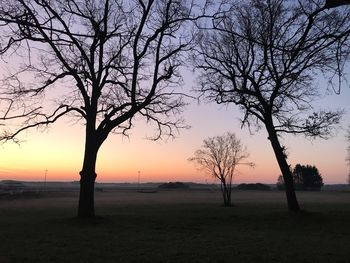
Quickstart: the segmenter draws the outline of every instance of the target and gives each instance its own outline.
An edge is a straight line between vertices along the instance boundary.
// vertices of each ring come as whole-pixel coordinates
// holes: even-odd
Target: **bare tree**
[[[235,134],[231,133],[227,133],[220,136],[210,137],[204,140],[201,148],[194,153],[194,157],[188,159],[197,163],[204,171],[220,181],[221,190],[224,202],[224,206],[231,206],[232,181],[236,171],[236,167],[239,165],[248,165],[253,166],[253,164],[245,161],[249,156],[246,149],[242,144],[240,140],[236,138]]]
[[[178,89],[182,82],[180,70],[184,60],[184,52],[191,48],[193,43],[192,32],[188,30],[189,24],[203,15],[203,9],[193,1],[164,0],[154,1],[133,0],[129,1],[103,0],[16,0],[12,1],[0,1],[1,56],[5,62],[11,61],[13,67],[1,85],[1,141],[18,141],[17,136],[28,129],[45,127],[65,116],[85,125],[85,150],[81,173],[78,217],[91,217],[95,216],[94,205],[94,185],[96,177],[95,165],[99,149],[110,133],[126,134],[133,127],[135,118],[143,118],[148,122],[155,124],[156,132],[153,139],[157,139],[165,135],[173,135],[175,130],[185,126],[178,116],[185,102]]]
[[[195,65],[200,71],[199,82],[200,86],[199,90],[208,100],[223,104],[237,104],[243,113],[242,126],[265,128],[284,179],[289,210],[297,212],[300,208],[295,194],[291,172],[287,160],[286,148],[279,142],[282,134],[302,134],[306,136],[328,138],[331,134],[332,130],[340,121],[342,110],[331,111],[327,110],[314,111],[312,103],[321,93],[320,88],[321,80],[327,80],[337,92],[340,88],[345,64],[349,57],[350,11],[349,7],[331,8],[331,1],[325,6],[323,1],[250,0],[237,2],[231,1],[222,6],[222,12],[209,23],[199,25],[202,30],[200,44],[194,56]],[[334,6],[342,4],[338,1]]]

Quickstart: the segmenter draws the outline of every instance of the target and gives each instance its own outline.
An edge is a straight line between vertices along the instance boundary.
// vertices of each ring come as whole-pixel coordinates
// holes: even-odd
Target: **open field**
[[[350,262],[350,192],[298,192],[300,203],[306,211],[297,215],[289,214],[286,210],[284,192],[238,191],[233,192],[234,207],[226,208],[222,207],[220,193],[216,191],[194,190],[160,191],[156,193],[139,193],[134,190],[96,192],[96,213],[101,216],[93,220],[79,220],[75,218],[77,199],[77,192],[46,194],[37,196],[0,199],[0,262]]]

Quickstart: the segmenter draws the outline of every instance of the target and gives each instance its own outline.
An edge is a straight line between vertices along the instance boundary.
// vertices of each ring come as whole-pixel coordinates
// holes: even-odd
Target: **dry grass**
[[[39,198],[21,198],[8,200],[0,199],[0,234],[2,243],[0,247],[0,262],[178,262],[337,262],[349,262],[350,254],[350,193],[334,192],[299,192],[298,196],[301,204],[308,211],[297,215],[291,215],[286,210],[284,192],[273,192],[239,191],[233,193],[234,207],[228,208],[221,207],[221,193],[214,191],[162,191],[155,193],[140,193],[128,190],[95,193],[97,213],[102,216],[94,220],[82,221],[75,219],[77,193],[46,195]]]

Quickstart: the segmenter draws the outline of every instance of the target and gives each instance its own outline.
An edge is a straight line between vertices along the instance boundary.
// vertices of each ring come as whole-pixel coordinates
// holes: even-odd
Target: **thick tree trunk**
[[[280,168],[284,181],[287,200],[288,206],[288,210],[292,212],[299,212],[300,208],[297,200],[294,187],[293,178],[291,173],[290,168],[286,160],[286,158],[284,150],[281,146],[279,142],[277,134],[273,125],[270,125],[266,124],[266,127],[269,135],[269,139],[273,149]]]
[[[81,177],[80,182],[80,193],[79,198],[78,217],[81,218],[90,218],[95,216],[94,201],[94,186],[96,177],[96,173],[94,172],[81,171],[80,174]]]
[[[94,201],[94,187],[96,178],[96,174],[95,170],[98,151],[101,145],[101,141],[97,137],[95,132],[87,128],[85,146],[85,150],[82,170],[80,173],[80,190],[78,212],[78,218],[90,218],[95,216]]]

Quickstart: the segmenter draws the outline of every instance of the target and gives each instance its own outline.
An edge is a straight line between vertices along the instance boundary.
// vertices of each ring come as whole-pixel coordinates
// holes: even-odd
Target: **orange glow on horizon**
[[[256,182],[269,183],[275,183],[280,172],[269,142],[263,129],[252,136],[246,129],[240,129],[240,123],[232,118],[232,122],[225,121],[233,116],[223,108],[216,108],[212,105],[203,105],[201,106],[191,106],[191,114],[184,118],[193,126],[190,130],[182,130],[180,136],[174,140],[154,142],[143,139],[149,130],[145,125],[136,125],[129,138],[113,135],[108,138],[100,149],[97,162],[97,182],[138,182],[138,171],[140,171],[140,182],[191,181],[205,183],[214,183],[214,179],[198,170],[196,166],[187,160],[202,144],[203,139],[233,130],[247,148],[250,155],[249,160],[256,164],[255,168],[239,167],[239,173],[234,179],[234,183]],[[20,145],[6,143],[0,147],[0,180],[9,179],[32,181],[43,181],[46,168],[48,181],[78,181],[82,163],[84,146],[84,127],[80,125],[72,126],[63,121],[59,121],[48,130],[42,133],[34,130],[24,135],[25,142]],[[287,146],[288,162],[293,166],[298,163],[316,165],[324,179],[324,183],[346,183],[348,168],[345,161],[346,145],[344,134],[340,132],[337,137],[327,140],[308,141],[301,137],[286,136],[281,142]]]

